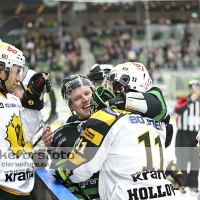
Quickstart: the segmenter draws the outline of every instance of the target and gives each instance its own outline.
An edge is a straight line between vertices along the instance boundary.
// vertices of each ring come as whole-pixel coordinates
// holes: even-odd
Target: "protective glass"
[[[22,81],[25,77],[27,73],[28,69],[26,66],[20,67],[22,66],[16,65],[14,64],[12,68],[11,69],[12,74],[15,76],[17,76],[19,73]]]

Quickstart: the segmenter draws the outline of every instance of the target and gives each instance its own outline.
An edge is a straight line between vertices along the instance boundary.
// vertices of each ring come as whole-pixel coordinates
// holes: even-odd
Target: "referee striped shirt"
[[[182,97],[181,99],[180,97],[175,108],[175,111],[178,115],[177,121],[177,125],[179,130],[195,132],[198,132],[200,129],[200,99],[194,102],[190,102],[188,98],[186,97]]]

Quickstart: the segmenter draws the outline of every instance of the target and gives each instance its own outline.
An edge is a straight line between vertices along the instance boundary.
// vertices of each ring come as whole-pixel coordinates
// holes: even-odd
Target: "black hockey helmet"
[[[90,79],[92,81],[99,80],[103,80],[105,76],[105,75],[109,74],[109,73],[113,67],[111,64],[94,64],[91,68],[87,76],[89,80]]]
[[[82,75],[72,75],[64,79],[63,80],[61,84],[61,93],[63,98],[69,106],[71,102],[70,101],[70,95],[72,91],[79,87],[84,86],[89,86],[92,90],[94,89],[94,85],[92,83],[89,79]]]

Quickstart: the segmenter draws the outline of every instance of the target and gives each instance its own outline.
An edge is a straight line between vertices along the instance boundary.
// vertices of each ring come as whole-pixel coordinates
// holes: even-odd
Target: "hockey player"
[[[97,64],[97,63],[93,65],[90,70],[88,74],[87,75],[88,79],[92,81],[95,87],[100,86],[101,86],[101,85],[106,87],[112,90],[112,85],[109,83],[108,78],[107,80],[110,70],[114,67],[110,64]]]
[[[52,143],[53,132],[47,129],[44,133],[43,131],[43,141],[47,146]],[[55,132],[54,139],[58,135],[60,134],[60,136],[60,137],[56,139],[56,143],[53,144],[53,146],[59,144],[61,141],[68,141],[65,139],[63,140],[63,138],[62,136],[64,132],[66,132],[68,137],[68,135],[69,131],[64,131],[65,127],[60,128],[61,132],[62,130],[61,135],[59,130]],[[152,104],[153,102],[152,106],[154,106],[155,105],[155,110],[158,104],[159,105],[161,106],[158,108],[162,109],[163,108],[161,102],[161,101],[164,101],[164,99],[162,100],[162,95],[163,94],[159,95],[159,99],[160,100],[156,105],[153,100]],[[61,87],[62,93],[62,97],[63,95],[64,100],[66,100],[65,93],[66,88],[65,87],[62,89]],[[102,97],[101,95],[101,98],[99,94],[98,93],[96,98],[101,99]],[[154,95],[150,94],[148,94],[149,96],[153,96],[153,98],[155,98],[156,101],[157,99]],[[105,95],[107,90],[105,88],[103,94],[104,95]],[[75,119],[73,114],[74,121],[78,119],[77,116]],[[156,95],[159,94],[156,90],[155,93]],[[66,143],[72,142],[71,139]],[[153,112],[153,114],[157,114],[157,112]],[[76,109],[76,106],[72,107],[75,109]],[[70,144],[70,147],[74,145],[72,144]],[[99,100],[101,101],[100,104],[104,101]],[[162,110],[159,110],[159,114],[161,111]],[[68,85],[66,83],[66,86],[70,86]],[[67,101],[68,103],[69,99],[69,97]],[[65,85],[62,85],[62,87],[65,86]],[[109,95],[109,92],[106,94]],[[105,96],[102,98],[105,99]],[[73,91],[72,88],[71,91]],[[95,93],[92,94],[95,95]],[[165,105],[165,104],[166,103],[162,104]],[[104,103],[103,106],[105,105]],[[50,128],[49,126],[48,128]],[[63,144],[62,145],[63,147]]]
[[[153,120],[159,121],[165,118],[167,113],[167,109],[166,104],[164,98],[160,89],[156,87],[150,88],[149,87],[149,91],[145,92],[138,93],[140,92],[131,91],[127,90],[126,87],[122,90],[121,89],[117,91],[116,90],[117,85],[115,85],[114,92],[115,92],[117,97],[110,99],[107,103],[106,101],[107,106],[115,106],[119,109],[130,111],[142,113],[146,116],[153,118],[155,119]],[[128,62],[126,63],[120,64],[115,67],[111,65],[107,64],[96,64],[92,66],[87,76],[93,82],[95,86],[101,86],[99,85],[105,86],[113,91],[113,87],[108,77],[109,77],[110,72],[114,73],[118,73],[119,72],[118,68],[122,65],[134,65],[140,64],[141,66],[141,63],[133,62]],[[99,105],[98,109],[103,108],[105,107],[105,103],[99,101]],[[124,81],[120,79],[120,82],[124,83]],[[146,67],[143,64],[144,68]]]
[[[67,161],[67,174],[72,182],[77,183],[87,180],[94,173],[100,170],[99,181],[99,191],[101,199],[150,199],[154,198],[159,199],[175,199],[175,195],[172,184],[167,180],[163,169],[164,151],[166,135],[166,128],[164,122],[157,122],[153,119],[144,117],[138,114],[132,114],[128,112],[115,109],[107,108],[96,112],[90,117],[84,126],[84,130],[75,145]],[[135,91],[146,92],[151,85],[150,77],[147,71],[143,67],[143,65],[135,66],[126,65],[125,72],[127,87]],[[96,111],[96,97],[92,96],[91,103],[91,110]],[[64,173],[58,173],[63,181],[67,177],[63,177]],[[116,80],[119,80],[120,73],[116,73]],[[131,71],[132,74],[126,73],[126,71]],[[61,166],[57,172],[61,171]]]
[[[27,72],[27,68],[25,65],[25,58],[20,50],[9,44],[0,41],[0,87],[1,121],[0,125],[1,133],[0,152],[1,150],[0,169],[0,198],[5,200],[18,199],[28,200],[31,199],[30,194],[33,188],[34,182],[34,165],[27,148],[26,136],[22,122],[20,116],[19,99],[12,94],[14,85],[22,80],[25,76]],[[26,107],[39,109],[43,107],[42,101],[39,98],[43,91],[44,85],[36,84],[36,81],[38,84],[38,77],[35,77],[36,79],[33,78],[31,82],[22,99],[22,106]],[[42,78],[40,83],[47,81]]]
[[[32,139],[36,132],[40,127],[41,126],[40,123],[43,117],[41,111],[39,111],[36,109],[31,109],[25,108],[21,106],[20,115],[23,125],[25,129],[26,139],[27,143]],[[31,78],[36,72],[33,70],[28,69],[28,71],[22,83],[26,87],[24,88],[23,89],[20,83],[13,84],[15,85],[13,87],[14,93],[19,99],[23,99],[24,91],[26,89]],[[31,123],[31,127],[30,125]],[[21,102],[20,103],[21,105]]]
[[[80,135],[78,131],[78,127],[80,123],[84,123],[90,116],[90,110],[87,105],[90,105],[90,99],[94,86],[90,80],[85,77],[81,75],[72,75],[63,80],[61,86],[61,93],[63,98],[69,107],[72,113],[72,117],[76,113],[76,118],[72,121],[70,123],[66,123],[58,128],[58,129],[54,131],[54,136],[50,147],[48,147],[48,152],[51,157],[52,161],[51,169],[55,169],[55,165],[58,161],[58,157],[54,157],[54,155],[60,155],[62,159],[66,159],[71,151],[75,142]],[[92,179],[97,181],[90,182],[90,181],[83,183],[77,184],[77,185],[65,183],[64,186],[68,188],[78,199],[87,199],[87,195],[91,199],[99,199],[98,189],[97,191],[98,183],[98,174],[94,174]],[[43,133],[43,140],[46,144],[45,140],[44,135],[49,134],[53,135],[53,134],[49,125]],[[55,175],[56,179],[58,177]],[[51,171],[53,174],[52,170]]]

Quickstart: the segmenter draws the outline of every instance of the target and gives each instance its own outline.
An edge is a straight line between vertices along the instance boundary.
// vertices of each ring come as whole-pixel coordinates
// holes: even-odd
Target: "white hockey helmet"
[[[109,73],[113,67],[111,64],[94,64],[91,68],[87,76],[89,80],[90,79],[92,81],[99,80],[103,80],[105,76],[105,75],[109,74]]]
[[[27,87],[28,84],[31,77],[35,74],[36,74],[36,71],[32,70],[33,69],[28,69],[27,73],[23,81],[24,86]]]
[[[23,55],[22,51],[21,51],[15,47],[7,43],[3,42],[0,39],[0,62],[1,66],[0,71],[5,71],[10,72],[10,69],[15,65],[21,66],[22,68],[20,75],[22,80],[23,80],[26,74],[28,69],[25,65],[25,57]]]
[[[189,88],[200,88],[200,81],[198,80],[197,80],[193,79],[195,80],[190,80],[188,84]]]
[[[124,87],[125,91],[129,91],[132,90],[140,92],[144,92],[144,93],[152,87],[152,80],[146,68],[142,63],[134,62],[126,62],[122,64],[119,64],[110,71],[109,80],[112,82],[114,91],[115,91],[115,83],[119,83]]]

